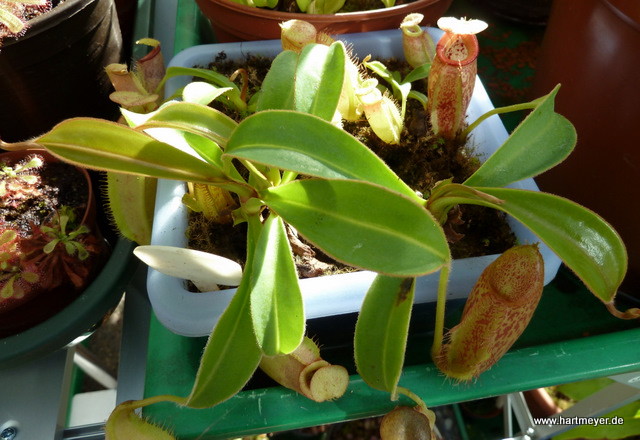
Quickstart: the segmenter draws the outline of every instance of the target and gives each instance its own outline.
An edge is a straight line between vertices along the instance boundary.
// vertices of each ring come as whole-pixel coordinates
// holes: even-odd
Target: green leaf
[[[176,66],[172,66],[167,69],[166,75],[166,79],[173,78],[179,76],[188,76],[197,77],[206,80],[211,83],[222,87],[229,87],[234,88],[239,91],[238,87],[234,82],[229,80],[226,76],[210,69],[191,68]]]
[[[301,12],[306,12],[311,2],[311,0],[296,0],[296,3]]]
[[[342,89],[346,58],[345,48],[341,42],[337,42],[329,46],[318,44],[311,44],[304,47],[301,53],[296,74],[295,93],[295,106],[294,110],[315,115],[328,121],[332,120],[335,114]]]
[[[221,170],[189,154],[157,140],[146,134],[116,123],[88,118],[73,118],[65,121],[57,125],[49,132],[35,140],[53,154],[74,164],[88,168],[102,170],[128,173],[160,178],[191,181],[203,183],[214,183],[227,181]]]
[[[193,133],[183,131],[179,131],[179,134],[192,149],[196,152],[208,163],[222,169],[223,165],[221,158],[223,152],[218,144],[210,139]]]
[[[332,179],[347,179],[362,180],[378,184],[409,197],[417,201],[421,200],[382,160],[363,144],[341,129],[315,116],[282,110],[273,110],[257,113],[244,120],[230,138],[225,151],[226,155],[249,160],[269,166],[292,171],[307,175]]]
[[[275,8],[273,7],[277,6],[278,0],[253,0],[255,6],[258,7]]]
[[[404,118],[407,99],[411,90],[411,83],[407,81],[401,83],[398,78],[399,74],[391,71],[382,63],[378,61],[363,61],[363,65],[371,70],[388,83],[393,88],[393,96],[401,102],[401,113]]]
[[[226,93],[233,91],[233,89],[229,87],[218,87],[209,83],[200,81],[195,81],[185,86],[182,93],[183,101],[203,105],[208,105],[215,100]]]
[[[211,407],[231,397],[241,390],[251,377],[259,364],[262,354],[257,344],[253,330],[250,311],[250,290],[247,283],[243,283],[239,287],[230,304],[221,317],[207,343],[203,354],[192,391],[185,405],[195,408]]]
[[[257,244],[253,264],[251,290],[251,309],[254,330],[259,344],[266,355],[271,356],[290,353],[299,346],[304,335],[305,323],[302,296],[298,282],[296,269],[284,224],[281,218],[272,214],[266,220]]]
[[[192,68],[176,66],[168,67],[164,80],[179,76],[188,76],[200,78],[220,87],[233,89],[225,94],[229,101],[230,105],[238,110],[242,111],[246,108],[246,104],[242,99],[240,90],[236,84],[224,75],[210,69]]]
[[[411,83],[418,80],[428,78],[430,71],[431,67],[431,63],[426,63],[419,66],[414,69],[404,78],[403,83]]]
[[[211,407],[231,397],[240,391],[251,377],[258,366],[262,355],[253,330],[250,301],[251,291],[251,268],[253,264],[253,238],[256,233],[253,223],[249,221],[249,235],[247,247],[247,262],[241,283],[227,308],[220,317],[205,347],[191,393],[187,400],[186,405],[195,408]]]
[[[614,229],[598,215],[576,203],[561,197],[541,192],[503,188],[474,188],[477,190],[501,200],[499,204],[480,199],[463,201],[462,199],[456,203],[470,203],[493,207],[509,214],[529,228],[560,257],[565,264],[582,280],[590,291],[606,304],[612,300],[626,273],[628,261],[625,247],[620,237]]]
[[[188,132],[202,136],[224,147],[228,139],[236,128],[238,124],[227,116],[219,111],[207,106],[199,104],[186,102],[172,102],[162,107],[150,118],[144,123],[137,127],[138,130],[142,130],[155,127],[170,128]]]
[[[566,118],[554,112],[554,99],[558,91],[559,85],[553,91],[546,96],[536,100],[538,105],[523,121],[499,149],[486,160],[486,162],[464,183],[471,186],[501,187],[523,179],[535,176],[553,167],[563,161],[571,152],[575,146],[577,138],[575,128]]]
[[[344,79],[344,68],[346,56],[344,46],[340,43],[336,43],[329,46],[314,44],[306,45],[299,55],[294,52],[288,51],[282,52],[275,58],[262,86],[262,93],[257,103],[257,111],[273,109],[288,110],[294,110],[305,113],[313,114],[325,120],[331,120],[335,114]]]
[[[449,259],[449,249],[443,231],[426,209],[414,201],[376,185],[350,180],[328,180],[306,179],[267,189],[260,194],[265,203],[309,240],[333,257],[351,265],[395,276],[416,276],[436,271]]]
[[[312,14],[333,14],[339,11],[343,6],[346,0],[312,0],[306,12]]]
[[[295,76],[299,55],[292,51],[283,51],[274,59],[268,72],[263,81],[261,88],[261,92],[256,103],[256,112],[271,109],[292,109],[294,106],[294,88]]]
[[[374,281],[366,295],[357,321],[355,333],[354,348],[355,359],[358,372],[364,381],[371,387],[394,394],[402,371],[415,289],[415,278],[398,278],[379,275]]]

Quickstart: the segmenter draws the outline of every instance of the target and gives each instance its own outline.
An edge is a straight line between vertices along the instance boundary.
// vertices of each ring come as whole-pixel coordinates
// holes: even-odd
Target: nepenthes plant
[[[479,205],[505,212],[526,225],[565,262],[615,315],[636,318],[639,310],[620,312],[614,306],[615,295],[627,268],[625,245],[612,227],[598,215],[569,200],[549,194],[509,188],[509,184],[532,177],[560,163],[574,148],[577,136],[570,122],[553,110],[558,87],[545,96],[513,108],[497,109],[466,126],[464,119],[473,86],[478,45],[475,35],[483,25],[450,19],[443,22],[445,35],[437,45],[417,44],[429,53],[410,57],[416,65],[408,77],[400,78],[381,64],[365,58],[362,67],[347,54],[344,43],[316,34],[301,22],[284,26],[285,32],[302,25],[305,38],[285,35],[287,49],[275,58],[260,90],[250,96],[227,77],[206,69],[169,68],[166,76],[187,75],[197,78],[183,89],[179,100],[170,100],[147,114],[123,110],[128,126],[98,119],[70,118],[29,143],[1,145],[12,149],[37,144],[65,160],[84,167],[137,176],[180,180],[207,191],[192,192],[187,202],[200,210],[209,198],[234,224],[247,224],[247,260],[237,278],[238,290],[216,325],[205,348],[190,396],[161,396],[122,407],[115,411],[112,421],[132,420],[131,429],[147,429],[133,414],[133,409],[164,400],[196,408],[214,406],[239,392],[265,358],[294,357],[296,374],[319,360],[312,354],[304,365],[295,350],[306,344],[303,304],[287,229],[290,225],[309,242],[337,260],[378,273],[367,294],[358,319],[354,343],[357,371],[370,386],[390,393],[393,398],[402,392],[417,401],[420,426],[431,416],[419,397],[399,386],[417,276],[440,273],[433,354],[436,363],[445,373],[464,381],[476,376],[499,359],[522,329],[512,329],[495,350],[483,341],[493,339],[512,312],[525,324],[540,293],[540,265],[533,242],[509,251],[495,263],[502,275],[490,267],[481,278],[460,326],[445,335],[443,322],[452,255],[443,227],[452,209],[461,204]],[[463,182],[442,181],[427,194],[418,193],[400,179],[376,154],[340,127],[342,120],[367,118],[374,132],[386,142],[394,143],[401,137],[406,99],[422,100],[436,137],[464,139],[484,119],[495,112],[524,109],[531,111],[504,144]],[[194,266],[198,253],[142,247],[138,255],[156,267],[175,267],[175,259]],[[477,316],[499,298],[516,298],[504,309],[518,311],[495,314],[471,353],[461,353],[478,327]],[[216,99],[245,114],[239,122],[208,105]],[[411,82],[429,79],[428,97],[411,90]],[[531,277],[534,289],[524,300],[523,273]],[[405,25],[406,36],[421,38],[415,23]]]

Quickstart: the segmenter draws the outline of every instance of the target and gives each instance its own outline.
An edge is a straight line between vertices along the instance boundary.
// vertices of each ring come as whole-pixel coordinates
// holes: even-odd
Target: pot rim
[[[4,39],[2,46],[6,48],[10,46],[33,37],[54,27],[59,23],[64,21],[70,18],[98,0],[65,0],[51,9],[51,10],[28,21],[25,34],[18,37]]]
[[[338,21],[356,21],[361,20],[368,16],[375,15],[380,18],[398,15],[404,11],[409,12],[417,8],[431,5],[444,0],[418,0],[408,3],[387,8],[381,8],[373,10],[330,14],[313,14],[278,11],[248,6],[237,3],[231,0],[196,0],[198,1],[216,3],[227,9],[234,10],[247,15],[287,20],[292,19],[296,19],[328,24]]]
[[[93,225],[95,222],[95,203],[93,184],[89,174],[87,170],[67,163],[68,165],[72,166],[84,176],[87,186],[87,192],[88,196],[87,200],[87,204],[82,217],[81,224]],[[44,157],[46,161],[53,162],[64,162],[43,148],[29,148],[24,150],[4,151],[0,151],[0,159],[11,156],[14,157],[18,157],[17,161],[18,161],[30,155],[40,155]]]

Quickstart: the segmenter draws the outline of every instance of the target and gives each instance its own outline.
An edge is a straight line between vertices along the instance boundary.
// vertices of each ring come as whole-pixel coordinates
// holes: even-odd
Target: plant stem
[[[264,186],[266,188],[271,186],[271,184],[269,180],[254,164],[247,160],[241,160],[242,164],[254,175],[254,178],[258,179]]]
[[[298,173],[291,171],[284,171],[281,183],[282,184],[288,183],[296,179],[298,175]]]
[[[41,150],[43,147],[35,142],[29,141],[24,141],[13,143],[9,143],[5,142],[0,139],[0,148],[4,150],[11,151],[17,151],[36,148]]]
[[[515,111],[525,110],[532,109],[536,108],[538,104],[538,99],[530,102],[495,108],[485,113],[475,120],[472,124],[468,125],[466,129],[461,132],[460,137],[461,139],[465,139],[478,125],[491,116],[498,114],[507,113]]]
[[[132,401],[121,404],[121,406],[128,406],[131,410],[135,410],[141,408],[157,403],[164,402],[172,402],[183,407],[186,403],[187,399],[183,397],[180,397],[172,395],[159,395],[140,400]]]
[[[400,394],[402,394],[408,397],[412,400],[419,406],[425,410],[429,410],[426,404],[418,395],[414,393],[410,390],[404,387],[398,386],[397,388],[396,386],[396,391]]]
[[[444,335],[444,328],[445,308],[447,288],[450,270],[451,270],[451,258],[442,268],[441,267],[438,288],[436,310],[436,315],[434,333],[434,339],[431,352],[434,358],[439,354],[442,346]]]

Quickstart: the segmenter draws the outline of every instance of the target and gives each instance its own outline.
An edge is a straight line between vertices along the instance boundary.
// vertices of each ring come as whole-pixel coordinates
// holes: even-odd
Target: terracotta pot
[[[543,190],[565,196],[598,212],[618,230],[628,247],[630,268],[622,289],[633,294],[640,292],[640,234],[636,231],[640,220],[640,210],[635,206],[640,197],[640,187],[637,183],[640,167],[640,151],[634,130],[640,117],[640,90],[635,86],[640,70],[640,11],[637,0],[556,0],[553,5],[548,25],[542,46],[534,83],[532,97],[547,93],[558,83],[562,84],[556,100],[556,110],[574,123],[578,134],[578,141],[575,151],[565,162],[536,179]]]
[[[528,390],[523,393],[532,416],[535,417],[550,417],[563,411],[556,404],[553,399],[544,388],[537,388],[539,389]]]
[[[67,0],[48,12],[30,21],[26,34],[17,39],[5,39],[0,50],[0,100],[2,107],[0,114],[0,138],[8,142],[18,141],[39,135],[66,118],[77,116],[91,116],[107,118],[117,117],[118,107],[107,98],[112,89],[104,68],[107,64],[121,61],[122,42],[114,0]]]
[[[0,338],[22,331],[47,319],[65,307],[81,293],[82,289],[74,288],[69,282],[46,292],[35,283],[32,289],[28,290],[22,298],[11,298],[0,304]],[[103,247],[99,255],[93,256],[88,260],[91,270],[85,285],[89,283],[106,260],[109,254],[109,249],[96,222],[96,205],[91,178],[86,170],[69,165],[78,174],[79,178],[84,180],[83,185],[77,187],[84,189],[83,199],[86,199],[81,222],[89,228],[92,234]],[[7,152],[0,154],[0,162],[12,165],[35,153],[43,157],[46,163],[61,163],[61,161],[43,150],[24,150]],[[60,187],[60,192],[72,192],[70,188]],[[65,168],[65,173],[71,172]]]
[[[425,17],[422,25],[426,26],[435,24],[436,20],[447,10],[453,0],[421,0],[389,8],[370,11],[323,15],[319,14],[289,13],[258,8],[242,5],[229,0],[196,0],[200,9],[209,20],[215,33],[217,42],[225,42],[279,39],[280,35],[279,23],[292,19],[305,20],[315,25],[317,29],[332,34],[354,33],[397,28],[405,16],[410,13],[422,13]]]
[[[530,25],[545,25],[547,21],[552,2],[552,0],[472,0],[472,2],[477,4],[487,11],[499,17],[519,23]]]

